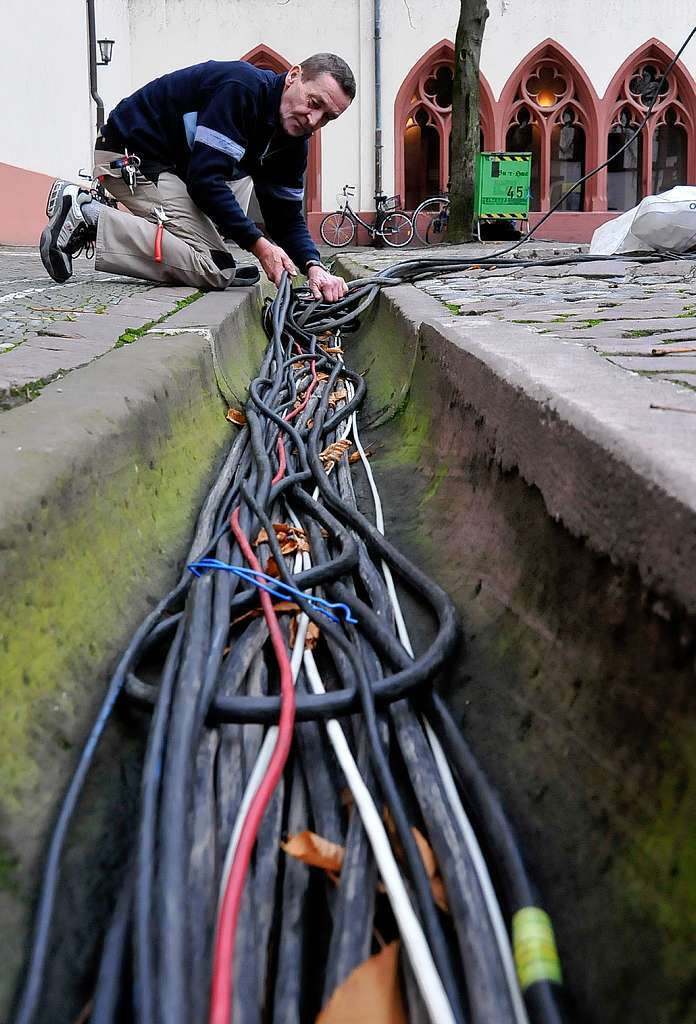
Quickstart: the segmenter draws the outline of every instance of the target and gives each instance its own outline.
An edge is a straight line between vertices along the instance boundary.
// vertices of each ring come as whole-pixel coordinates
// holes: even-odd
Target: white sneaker
[[[49,275],[58,283],[64,283],[72,274],[72,258],[84,248],[93,246],[96,235],[96,228],[87,224],[81,211],[81,207],[92,200],[91,194],[78,186],[57,179],[53,185],[49,194],[46,211],[50,219],[41,236],[39,249],[42,261]]]

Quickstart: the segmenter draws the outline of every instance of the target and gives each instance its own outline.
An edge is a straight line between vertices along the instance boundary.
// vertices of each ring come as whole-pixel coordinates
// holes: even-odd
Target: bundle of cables
[[[382,286],[471,263],[438,259],[404,263],[372,279],[354,282],[342,302],[322,305],[284,280],[263,314],[269,345],[258,377],[251,383],[239,433],[202,508],[186,569],[179,580],[137,629],[114,674],[59,814],[51,842],[38,907],[32,952],[15,1022],[31,1024],[40,1005],[62,846],[100,735],[118,697],[124,694],[152,717],[142,775],[139,828],[131,863],[104,942],[89,1020],[96,1024],[131,1019],[148,1024],[339,1020],[355,998],[354,1019],[382,1019],[360,1008],[360,971],[378,961],[389,980],[378,986],[395,1020],[488,1024],[560,1021],[556,995],[561,979],[550,920],[537,903],[506,816],[433,684],[458,645],[458,621],[451,599],[386,539],[380,495],[359,434],[358,411],[365,394],[364,380],[343,362],[343,339]],[[415,651],[398,597],[406,592],[430,630]],[[366,512],[358,508],[357,491],[368,495]]]

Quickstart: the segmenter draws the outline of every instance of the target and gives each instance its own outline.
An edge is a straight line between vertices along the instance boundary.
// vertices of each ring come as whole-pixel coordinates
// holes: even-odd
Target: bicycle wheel
[[[395,247],[401,247],[407,245],[413,236],[413,227],[410,218],[404,214],[399,212],[395,212],[388,215],[384,220],[381,226],[380,234],[388,245]]]
[[[353,240],[355,233],[355,223],[344,211],[337,211],[326,216],[320,223],[320,234],[325,243],[331,246],[339,248],[346,246]]]
[[[442,197],[435,197],[424,200],[416,209],[413,216],[413,225],[416,236],[422,244],[429,245],[444,241],[446,236],[449,211],[449,199]]]

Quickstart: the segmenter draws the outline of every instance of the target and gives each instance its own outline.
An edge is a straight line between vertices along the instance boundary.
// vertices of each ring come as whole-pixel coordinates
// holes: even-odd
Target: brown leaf
[[[329,395],[328,403],[331,408],[335,408],[339,401],[343,401],[347,400],[347,392],[345,388],[341,388],[334,391]]]
[[[333,467],[339,460],[346,451],[352,446],[352,442],[347,439],[343,439],[330,444],[319,456],[327,473],[329,473]]]
[[[318,371],[316,377],[317,375],[317,381],[324,381],[328,380],[331,376],[327,373],[322,371]]]
[[[311,866],[321,868],[330,872],[341,872],[345,851],[343,847],[324,838],[311,831],[307,830],[290,837],[286,842],[281,842],[281,847],[286,853]]]
[[[230,407],[227,412],[226,417],[227,420],[239,426],[243,426],[248,422],[243,411]]]
[[[274,556],[271,555],[268,559],[266,565],[264,569],[265,574],[276,578],[280,578],[280,573],[278,565]]]
[[[320,628],[317,623],[311,621],[309,622],[305,641],[305,649],[313,650],[316,646],[320,635]]]
[[[418,828],[412,826],[411,830],[418,848],[429,880],[434,901],[441,910],[449,913],[449,908],[443,881],[440,876],[437,861],[430,845]],[[386,828],[392,842],[396,858],[404,864],[405,859],[403,850],[399,841],[394,820],[389,809],[385,806],[383,814]]]
[[[430,845],[418,828],[412,826],[412,832],[417,845],[428,877],[430,881],[433,898],[438,907],[445,912],[450,912],[443,882],[439,874],[439,869],[436,858]]]
[[[315,1024],[403,1024],[408,1024],[400,989],[398,969],[400,942],[395,940],[354,969],[341,985],[336,988],[317,1019]]]
[[[295,602],[287,601],[279,601],[272,606],[276,614],[300,612],[300,608]],[[250,610],[234,619],[230,623],[230,627],[235,626],[245,621],[260,617],[263,613],[262,608],[256,608]],[[225,652],[229,651],[228,647]]]
[[[281,553],[285,556],[296,551],[305,552],[309,552],[310,550],[306,535],[303,529],[290,524],[282,523],[274,523],[273,528],[281,548]],[[268,541],[268,535],[266,529],[261,529],[254,543],[257,545]]]

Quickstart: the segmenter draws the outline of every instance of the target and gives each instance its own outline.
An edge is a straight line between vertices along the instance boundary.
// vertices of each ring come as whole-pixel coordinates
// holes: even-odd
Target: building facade
[[[279,0],[96,0],[97,36],[115,39],[112,63],[99,69],[98,88],[107,112],[123,96],[159,74],[207,59],[244,59],[280,72],[317,50],[331,50],[343,56],[355,71],[359,94],[347,113],[312,140],[306,185],[307,218],[315,235],[322,216],[334,208],[343,184],[356,185],[356,207],[366,214],[374,210],[376,95],[381,109],[383,191],[399,194],[406,209],[446,188],[449,176],[453,47],[459,5],[453,0],[324,0],[321,5]],[[690,31],[693,13],[685,0],[666,0],[660,5],[637,0],[630,6],[615,0],[560,1],[551,6],[541,0],[490,0],[481,61],[481,146],[486,150],[532,151],[531,220],[562,198],[570,183],[617,152],[643,115],[662,72]],[[0,85],[4,125],[0,155],[0,243],[35,242],[49,178],[60,175],[74,178],[81,167],[90,167],[96,109],[90,96],[85,4],[80,0],[50,6],[39,0],[0,0],[1,48],[5,72]],[[596,226],[650,194],[681,184],[696,184],[696,39],[660,88],[653,115],[638,139],[568,199],[544,226],[544,238],[588,240]],[[381,58],[376,77],[374,40],[376,4],[381,20]]]

